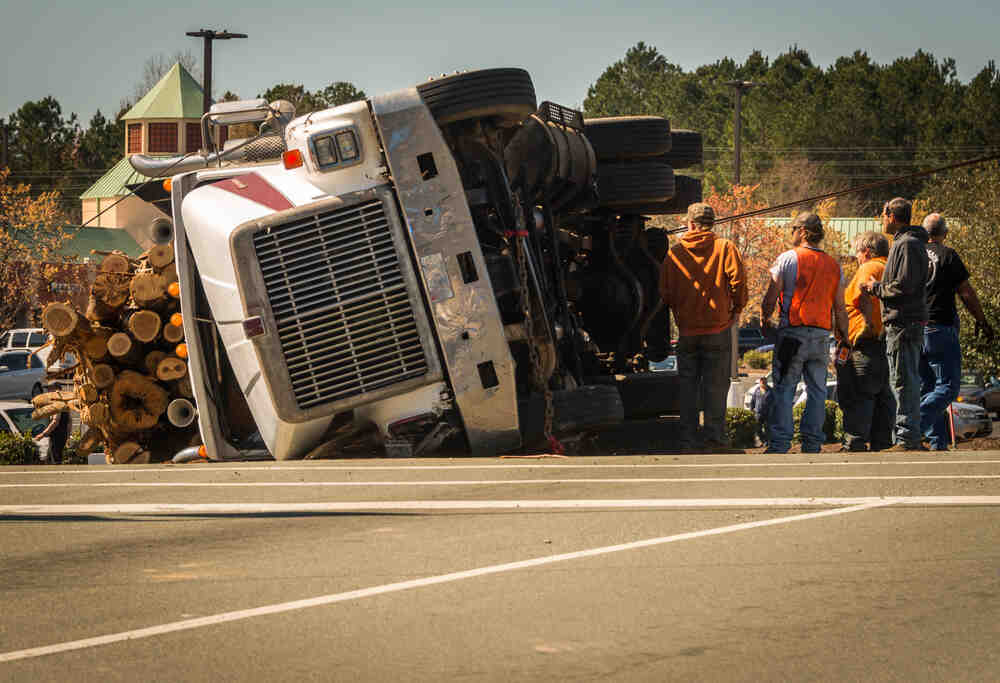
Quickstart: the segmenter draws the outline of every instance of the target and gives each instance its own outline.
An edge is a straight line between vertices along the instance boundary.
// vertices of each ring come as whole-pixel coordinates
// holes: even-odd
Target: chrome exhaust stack
[[[285,150],[284,129],[295,116],[294,105],[284,99],[269,103],[263,99],[217,103],[201,118],[202,141],[218,140],[218,135],[209,136],[209,126],[216,132],[221,126],[248,123],[261,123],[262,133],[255,137],[238,143],[226,149],[219,150],[213,143],[213,149],[203,149],[197,154],[180,155],[172,157],[154,157],[138,154],[132,155],[129,159],[131,165],[138,173],[151,178],[167,177],[186,172],[203,169],[223,162],[250,163],[279,158]]]

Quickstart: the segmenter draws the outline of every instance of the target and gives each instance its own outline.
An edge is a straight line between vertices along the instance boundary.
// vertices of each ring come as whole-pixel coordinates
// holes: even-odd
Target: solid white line
[[[229,466],[219,462],[160,467],[128,466],[86,468],[82,467],[61,468],[57,466],[36,467],[29,470],[6,467],[0,470],[0,476],[31,475],[85,475],[111,473],[135,475],[139,474],[168,472],[179,473],[206,472],[210,473],[241,472],[324,471],[384,471],[526,469],[665,469],[688,468],[704,469],[727,468],[755,468],[883,466],[926,465],[959,465],[1000,464],[1000,460],[994,459],[972,460],[903,460],[857,461],[852,459],[833,462],[814,461],[802,462],[643,463],[626,464],[504,464],[460,465],[401,465],[379,466],[338,465],[270,465],[257,467],[241,466]]]
[[[759,507],[820,507],[884,503],[912,505],[1000,506],[1000,496],[903,496],[883,497],[864,497],[713,498],[597,499],[503,500],[458,500],[362,501],[295,503],[188,503],[8,505],[0,505],[0,516],[135,515],[246,514],[317,513],[375,511],[399,511],[490,510],[617,509]]]
[[[203,617],[172,622],[155,626],[45,646],[0,653],[0,662],[14,661],[160,635],[168,633],[326,605],[411,589],[572,560],[649,547],[675,542],[854,512],[891,505],[893,501],[879,501],[852,506],[773,519],[750,522],[668,536],[484,567],[311,598],[234,611]]]
[[[889,475],[883,476],[800,476],[778,477],[695,477],[673,478],[587,478],[553,479],[465,480],[391,481],[380,480],[368,481],[318,481],[210,482],[58,482],[41,483],[0,484],[0,489],[69,488],[160,488],[267,487],[400,487],[506,485],[562,484],[685,483],[765,482],[852,481],[939,480],[987,480],[1000,479],[1000,475]]]

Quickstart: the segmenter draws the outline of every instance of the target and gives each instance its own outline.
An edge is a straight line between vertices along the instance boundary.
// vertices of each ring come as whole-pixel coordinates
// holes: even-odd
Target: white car
[[[49,423],[49,419],[36,420],[31,417],[33,407],[31,403],[24,401],[0,401],[0,433],[29,434],[36,436],[44,430]],[[43,461],[47,460],[49,449],[49,437],[37,441],[39,448],[39,456]]]
[[[25,328],[23,329],[15,329],[9,330],[0,335],[0,351],[4,351],[14,349],[25,349],[34,350],[44,345],[48,339],[49,335],[43,328]]]

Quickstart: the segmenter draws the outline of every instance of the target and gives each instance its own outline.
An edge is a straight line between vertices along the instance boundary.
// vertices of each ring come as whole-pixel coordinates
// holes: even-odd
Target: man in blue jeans
[[[770,318],[776,303],[780,301],[779,324],[772,364],[774,402],[771,411],[768,453],[788,453],[793,435],[793,404],[795,389],[800,379],[804,379],[807,398],[801,421],[802,453],[819,452],[825,440],[824,432],[827,368],[829,361],[829,339],[835,318],[839,339],[848,340],[848,319],[844,302],[844,286],[839,263],[819,248],[825,234],[820,218],[814,213],[801,213],[791,223],[793,249],[780,254],[770,271],[771,281],[761,307],[761,319],[765,329],[771,326]]]
[[[921,382],[920,416],[923,432],[932,450],[947,450],[951,439],[947,408],[959,394],[962,363],[959,339],[959,321],[955,298],[956,292],[976,321],[977,334],[992,340],[993,330],[985,318],[977,294],[969,282],[969,274],[959,254],[943,244],[948,231],[946,221],[936,212],[925,217],[922,227],[928,232],[929,242],[926,247],[929,260],[929,274],[927,286],[928,324],[925,333],[920,366]]]
[[[861,290],[878,298],[882,304],[882,317],[885,328],[891,387],[896,400],[895,445],[887,451],[923,451],[920,407],[921,399],[920,358],[924,341],[924,330],[928,317],[926,288],[929,274],[929,260],[926,247],[928,235],[922,227],[909,225],[913,205],[903,198],[894,198],[883,206],[882,221],[885,233],[894,236],[881,282],[871,278],[860,285]]]

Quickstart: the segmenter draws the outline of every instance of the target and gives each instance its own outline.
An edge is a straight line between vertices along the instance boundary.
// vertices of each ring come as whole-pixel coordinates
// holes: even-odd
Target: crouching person
[[[824,432],[827,368],[829,360],[829,339],[834,317],[841,338],[847,339],[847,316],[844,307],[844,290],[839,263],[819,247],[825,235],[821,221],[816,214],[804,212],[798,215],[790,224],[792,248],[779,256],[770,271],[771,281],[761,306],[761,320],[766,329],[772,325],[770,319],[776,303],[780,301],[779,323],[772,365],[775,398],[771,415],[768,453],[788,453],[793,435],[793,404],[796,386],[804,378],[807,400],[800,427],[803,452],[819,452],[825,440]]]
[[[854,243],[854,253],[860,267],[845,289],[845,306],[848,317],[848,340],[851,349],[846,362],[837,364],[837,399],[843,413],[844,433],[844,451],[882,450],[892,446],[893,426],[895,422],[896,404],[889,381],[889,368],[879,300],[861,291],[860,284],[870,279],[881,280],[889,250],[888,239],[883,233],[867,232],[858,236]]]
[[[730,382],[731,327],[739,318],[748,296],[743,263],[733,243],[714,234],[714,210],[708,204],[698,203],[690,206],[687,215],[687,230],[666,256],[661,275],[660,288],[663,301],[673,312],[679,331],[677,353],[681,395],[686,398],[681,402],[679,450],[693,450],[696,446],[698,423],[698,396],[704,396],[704,449],[715,450],[728,447],[726,427],[726,400]]]

